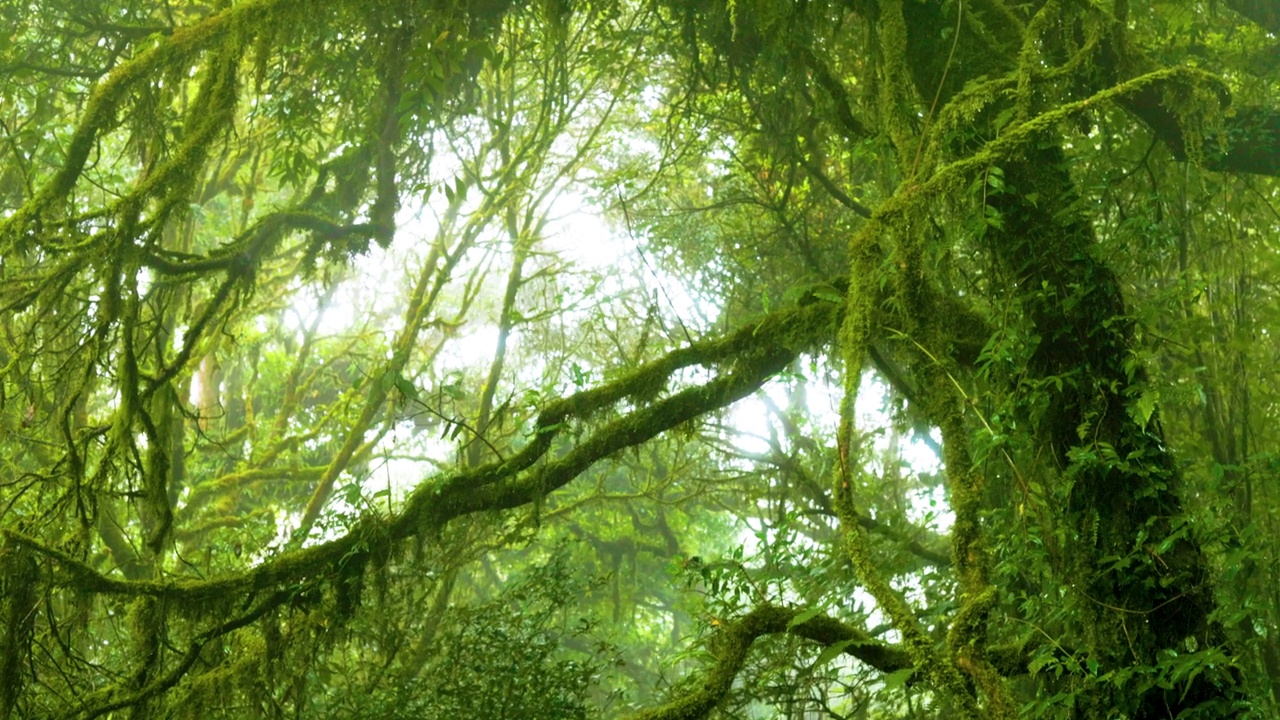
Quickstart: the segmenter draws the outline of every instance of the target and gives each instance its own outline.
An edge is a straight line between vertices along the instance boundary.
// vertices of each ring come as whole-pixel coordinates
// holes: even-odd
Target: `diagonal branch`
[[[61,583],[89,593],[150,596],[186,602],[195,602],[324,579],[348,566],[353,557],[383,554],[396,542],[415,536],[435,534],[451,521],[468,514],[514,508],[535,502],[550,492],[569,483],[594,463],[696,418],[721,409],[754,392],[803,352],[827,342],[833,337],[840,306],[811,295],[797,305],[777,311],[719,340],[689,345],[612,382],[554,401],[539,415],[532,438],[522,451],[506,459],[423,482],[410,496],[400,514],[388,520],[366,517],[349,534],[328,542],[287,552],[244,572],[210,580],[122,580],[99,572],[84,562],[24,534],[7,529],[0,532],[7,539],[52,560],[62,573]],[[572,420],[583,421],[610,409],[627,399],[639,407],[600,427],[553,461],[545,456]],[[660,400],[643,402],[660,393],[676,371],[694,365],[724,368],[713,380],[678,391]]]

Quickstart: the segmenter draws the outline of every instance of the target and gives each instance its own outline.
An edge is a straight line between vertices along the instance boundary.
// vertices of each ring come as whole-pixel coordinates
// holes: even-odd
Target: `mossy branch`
[[[93,89],[66,150],[66,159],[50,180],[16,212],[0,224],[0,240],[4,247],[10,247],[24,236],[45,211],[68,196],[78,181],[98,140],[116,125],[118,111],[135,88],[160,76],[167,67],[186,64],[195,56],[231,35],[240,35],[247,40],[255,27],[260,27],[279,7],[288,7],[291,12],[305,12],[305,4],[281,0],[250,0],[232,6],[189,27],[180,28],[114,69]]]
[[[1053,129],[1060,123],[1109,102],[1120,101],[1155,87],[1163,87],[1165,83],[1184,83],[1194,87],[1202,85],[1219,87],[1220,80],[1203,71],[1187,66],[1159,70],[1139,76],[1101,91],[1079,101],[1064,104],[1011,127],[998,137],[983,145],[977,152],[942,167],[926,181],[919,184],[906,185],[877,209],[872,221],[888,222],[890,218],[906,215],[927,203],[934,201],[968,177],[992,165],[1016,156],[1043,134]]]
[[[468,514],[522,506],[571,481],[591,465],[623,449],[638,445],[687,421],[725,407],[756,390],[803,352],[833,339],[840,309],[836,304],[810,295],[797,306],[782,309],[721,339],[685,347],[620,379],[551,403],[538,418],[531,443],[512,457],[424,483],[410,495],[401,513],[386,522],[367,517],[343,538],[291,551],[247,571],[212,580],[121,580],[99,572],[78,558],[11,529],[0,531],[6,539],[53,561],[63,575],[59,583],[90,594],[148,595],[197,605],[341,574],[346,559],[355,554],[383,554],[398,540],[439,531],[452,520]],[[675,371],[696,364],[725,367],[717,378],[647,404],[597,429],[563,456],[535,468],[570,421],[587,419],[628,398],[642,402],[660,392]]]
[[[842,644],[845,653],[880,671],[889,672],[913,667],[909,654],[899,647],[874,640],[864,631],[823,615],[793,624],[802,609],[764,605],[755,608],[746,614],[722,625],[707,642],[716,656],[716,661],[704,674],[694,690],[659,707],[645,710],[631,716],[626,720],[696,720],[707,716],[726,696],[743,667],[756,640],[766,635],[789,634],[813,641],[824,647]]]

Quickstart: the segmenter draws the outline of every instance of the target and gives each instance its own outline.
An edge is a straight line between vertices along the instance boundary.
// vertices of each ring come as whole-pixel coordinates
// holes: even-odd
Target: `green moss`
[[[13,715],[25,684],[24,670],[30,654],[38,599],[38,568],[29,550],[16,543],[5,541],[0,546],[0,719],[7,719]]]
[[[883,124],[898,153],[899,161],[904,173],[909,172],[917,151],[918,138],[914,118],[913,86],[906,62],[907,50],[907,28],[903,15],[902,0],[887,0],[879,4],[879,49],[882,55],[881,65],[883,76],[880,86],[880,109]]]

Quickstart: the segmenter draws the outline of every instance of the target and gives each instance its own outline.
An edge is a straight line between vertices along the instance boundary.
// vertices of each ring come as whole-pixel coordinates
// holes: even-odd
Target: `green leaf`
[[[1028,665],[1028,671],[1033,676],[1037,675],[1040,670],[1048,666],[1056,664],[1056,660],[1051,653],[1045,653],[1032,658]]]
[[[846,300],[839,292],[832,288],[826,287],[821,287],[814,290],[813,294],[816,298],[836,304],[841,304]]]
[[[802,624],[822,614],[822,608],[820,606],[807,609],[795,615],[787,624],[787,628],[790,629]]]
[[[1159,390],[1145,389],[1135,402],[1130,405],[1130,413],[1132,418],[1145,430],[1148,426],[1159,399]]]
[[[823,667],[834,659],[842,654],[850,647],[859,641],[855,639],[847,639],[828,646],[821,651],[813,663],[812,669],[817,669]]]
[[[459,382],[456,381],[440,385],[440,390],[454,400],[463,400],[466,396],[465,392],[461,387]]]
[[[417,387],[409,380],[402,375],[397,373],[394,379],[395,387],[407,398],[416,401],[420,401],[420,394]]]
[[[892,691],[904,685],[915,672],[915,668],[905,668],[889,674],[883,678],[884,688],[887,691]]]

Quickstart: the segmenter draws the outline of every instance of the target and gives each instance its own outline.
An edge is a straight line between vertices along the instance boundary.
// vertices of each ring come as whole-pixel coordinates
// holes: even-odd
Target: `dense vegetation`
[[[1280,11],[1267,1],[916,0],[45,0],[0,2],[0,720],[10,718],[1132,718],[1276,717],[1280,712],[1280,303],[1280,109]]]

